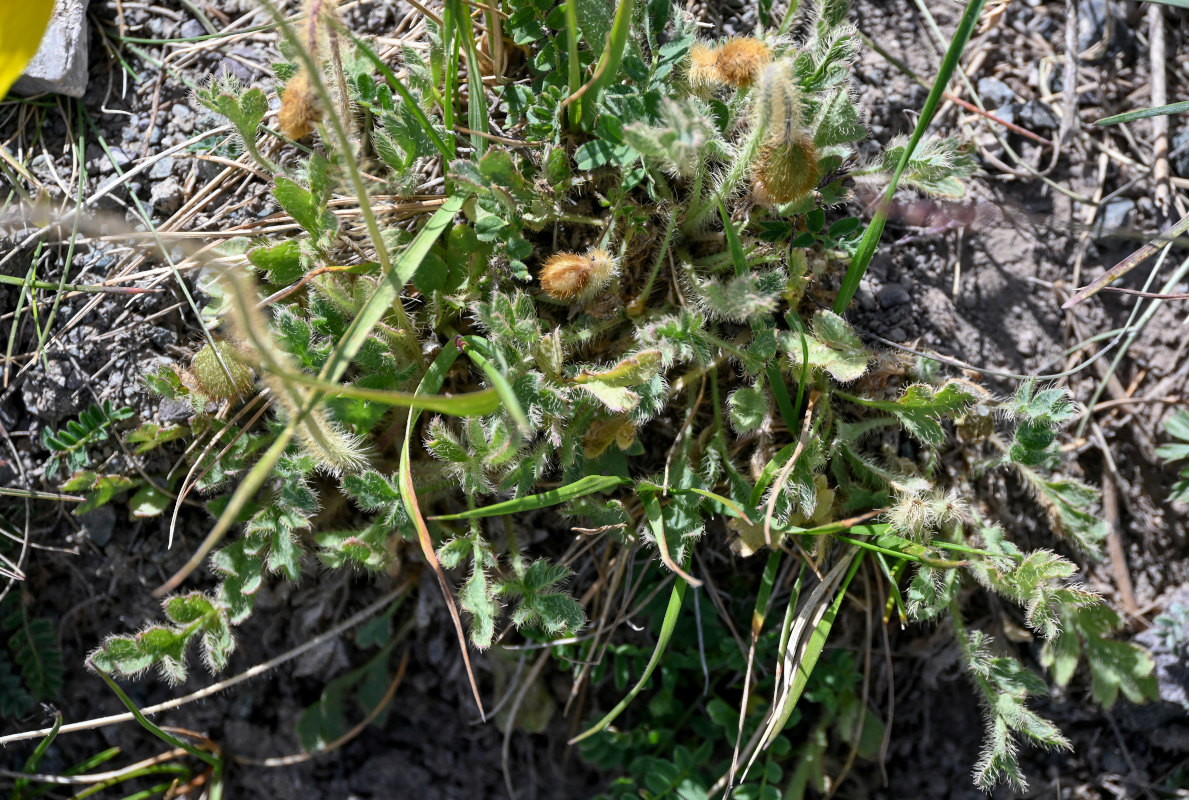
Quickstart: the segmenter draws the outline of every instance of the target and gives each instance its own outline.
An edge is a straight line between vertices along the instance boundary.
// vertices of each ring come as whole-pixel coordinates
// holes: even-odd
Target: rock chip
[[[1099,221],[1095,229],[1095,237],[1099,239],[1107,238],[1112,236],[1129,225],[1136,209],[1136,202],[1129,198],[1115,198],[1102,207],[1099,214]]]
[[[155,212],[164,215],[172,214],[180,208],[182,202],[181,187],[176,178],[171,176],[154,183],[150,191],[150,205]]]
[[[1189,123],[1182,123],[1170,142],[1170,162],[1177,175],[1183,178],[1189,178]]]
[[[98,547],[103,548],[111,541],[116,521],[116,515],[111,506],[105,505],[92,510],[80,516],[79,520],[88,539]]]
[[[1019,107],[1015,114],[1019,124],[1032,131],[1055,130],[1060,126],[1060,119],[1056,112],[1047,104],[1038,100],[1031,100]]]
[[[888,308],[908,304],[911,300],[911,296],[905,288],[895,283],[888,283],[880,289],[877,296],[880,306],[884,308]]]
[[[80,98],[85,95],[88,79],[88,59],[89,31],[86,16],[87,0],[58,0],[53,15],[36,54],[21,77],[16,81],[11,90],[14,94],[27,95],[49,92]],[[22,0],[4,0],[4,2],[22,2]]]
[[[977,87],[979,96],[986,108],[994,109],[1009,105],[1014,99],[1015,95],[1013,91],[1008,85],[993,77],[984,77],[979,79]]]
[[[167,156],[155,162],[148,172],[149,178],[153,180],[163,180],[171,175],[175,164],[175,159],[171,156]]]

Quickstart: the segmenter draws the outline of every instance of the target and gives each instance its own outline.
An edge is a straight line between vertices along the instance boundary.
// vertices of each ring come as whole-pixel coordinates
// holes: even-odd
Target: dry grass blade
[[[750,739],[742,755],[749,760],[739,780],[744,780],[761,751],[767,747],[784,726],[793,710],[811,670],[817,654],[811,653],[811,646],[830,609],[836,610],[840,596],[834,592],[851,572],[856,556],[856,550],[850,550],[844,554],[819,583],[796,612],[786,648],[781,657],[782,674],[774,693],[773,702],[765,722]],[[727,779],[725,775],[714,788],[718,789]],[[737,769],[737,762],[732,764],[732,769]]]
[[[399,478],[399,490],[406,509],[417,530],[418,542],[426,561],[434,572],[455,628],[469,683],[481,718],[486,720],[486,716],[469,655],[469,648],[454,594],[435,551],[425,519],[421,512],[413,482],[410,464],[410,442],[418,415],[418,409],[412,409],[407,420],[400,459]],[[452,341],[434,360],[418,388],[417,394],[439,391],[447,371],[460,354],[457,347]]]
[[[1179,220],[1164,231],[1155,239],[1128,256],[1098,278],[1076,292],[1061,306],[1063,310],[1069,309],[1095,294],[1103,288],[1117,280],[1158,252],[1169,243],[1176,241],[1189,230],[1189,215],[1185,215]]]

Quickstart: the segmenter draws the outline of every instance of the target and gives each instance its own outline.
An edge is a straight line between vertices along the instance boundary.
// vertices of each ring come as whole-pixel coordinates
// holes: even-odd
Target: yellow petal
[[[54,0],[0,0],[0,99],[2,99],[36,53],[53,11]]]

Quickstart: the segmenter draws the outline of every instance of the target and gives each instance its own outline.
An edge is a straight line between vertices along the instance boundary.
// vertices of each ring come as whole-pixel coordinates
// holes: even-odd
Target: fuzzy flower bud
[[[599,248],[592,248],[584,255],[573,253],[558,253],[550,257],[544,265],[540,274],[540,282],[545,293],[554,299],[564,302],[574,302],[588,299],[609,284],[618,269],[612,256],[606,251]]]
[[[321,111],[307,72],[303,69],[286,84],[279,115],[279,126],[282,133],[294,141],[299,140],[309,135],[313,130],[315,125],[321,118]]]
[[[218,341],[213,348],[209,343],[201,348],[193,358],[189,372],[182,381],[207,397],[216,400],[230,399],[248,394],[252,388],[254,381],[252,371],[241,352],[231,344],[225,341]]]
[[[693,45],[690,50],[690,65],[688,71],[688,79],[691,86],[696,89],[708,88],[722,82],[717,63],[717,53],[714,48],[704,43],[698,42]]]
[[[740,37],[731,39],[720,46],[717,51],[716,66],[722,82],[729,84],[737,88],[749,86],[760,76],[762,70],[771,60],[771,52],[767,45],[757,39]]]
[[[815,189],[822,175],[818,164],[819,154],[809,132],[804,129],[800,91],[793,64],[790,60],[784,59],[766,66],[760,79],[758,96],[755,108],[755,124],[764,126],[764,138],[752,168],[752,189],[757,202],[769,205],[782,204],[799,200]]]

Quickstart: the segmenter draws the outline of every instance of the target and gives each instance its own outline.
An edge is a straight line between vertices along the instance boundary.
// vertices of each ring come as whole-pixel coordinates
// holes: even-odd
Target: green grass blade
[[[347,384],[340,384],[323,380],[305,374],[274,371],[275,375],[283,380],[323,390],[327,396],[353,397],[384,405],[412,408],[455,416],[481,416],[495,411],[500,405],[500,396],[493,388],[455,395],[422,395],[406,392],[368,388]]]
[[[733,515],[750,523],[752,521],[743,508],[732,500],[717,493],[697,487],[692,487],[687,491],[704,497],[722,505]],[[675,489],[672,493],[677,494],[682,492]]]
[[[594,493],[618,486],[630,484],[630,480],[613,476],[589,475],[574,482],[558,488],[541,493],[505,501],[459,513],[429,517],[430,520],[440,521],[467,520],[499,516],[554,506]]]
[[[822,652],[850,583],[862,562],[863,554],[861,550],[854,559],[846,576],[839,587],[829,608],[813,631],[803,657],[797,666],[796,674],[792,678],[791,686],[777,731],[784,726],[803,691]]]
[[[212,767],[218,767],[220,760],[218,756],[200,749],[192,744],[165,731],[144,716],[138,707],[109,675],[101,670],[95,669],[96,673],[103,679],[133,716],[145,729],[171,746],[176,748],[180,748]]]
[[[481,718],[486,719],[481,697],[470,661],[467,641],[453,593],[437,556],[428,528],[420,510],[412,478],[410,451],[410,444],[419,414],[418,409],[412,409],[406,424],[399,465],[398,484],[401,497],[409,518],[413,521],[423,556],[434,572],[453,622],[465,668]],[[458,357],[459,351],[454,341],[450,341],[441,351],[432,363],[419,385],[417,391],[433,394],[439,391],[450,368]]]
[[[568,91],[571,95],[581,87],[581,68],[578,50],[578,37],[579,33],[575,0],[564,1],[567,42]],[[582,99],[580,96],[572,103],[568,111],[571,127],[577,130],[581,120]]]
[[[469,195],[464,192],[452,196],[435,212],[402,254],[393,264],[391,269],[354,319],[320,373],[319,378],[337,381],[357,354],[374,328],[398,299],[404,287],[413,276],[435,242],[447,229]]]
[[[842,314],[847,309],[874,254],[886,222],[889,209],[900,179],[925,132],[931,122],[951,77],[959,65],[959,61],[979,19],[985,0],[970,0],[957,27],[938,74],[923,107],[916,126],[871,222],[867,227],[854,257],[848,268],[834,306],[835,313]]]
[[[599,94],[618,77],[623,58],[624,51],[630,35],[630,29],[635,7],[635,0],[620,0],[613,22],[607,45],[602,54],[596,68],[595,74],[582,98],[584,110],[583,121],[588,129],[593,127]]]
[[[471,142],[476,154],[476,160],[486,152],[487,140],[481,135],[488,131],[488,122],[486,100],[486,90],[483,84],[478,54],[474,39],[472,20],[461,0],[447,0],[447,5],[452,6],[452,14],[459,40],[466,52],[468,85],[468,125],[472,131]]]
[[[50,731],[39,743],[24,765],[23,772],[31,774],[36,773],[47,750],[57,736],[62,723],[62,713],[56,712],[53,725]],[[30,782],[28,778],[20,778],[15,781],[13,788],[15,798],[20,798]]]
[[[746,257],[737,233],[724,204],[720,198],[717,204],[721,220],[723,225],[736,275],[743,275],[748,271]]]
[[[677,621],[688,585],[684,580],[677,578],[669,599],[662,625],[654,651],[640,678],[624,698],[606,715],[591,727],[568,742],[573,745],[586,739],[607,728],[627,707],[643,689],[658,665],[668,645]]]
[[[1166,105],[1136,110],[1104,118],[1096,121],[1094,125],[1105,126],[1131,122],[1152,117],[1182,113],[1189,110],[1189,100]],[[1189,0],[1185,0],[1186,5],[1181,6],[1189,8]]]
[[[522,435],[531,435],[532,427],[508,380],[484,354],[490,352],[486,340],[476,336],[463,336],[462,339],[467,346],[463,352],[482,370],[505,405],[508,412],[518,427]]]
[[[906,603],[898,583],[900,571],[903,566],[903,561],[897,562],[896,569],[889,567],[886,558],[881,554],[876,554],[875,558],[882,572],[888,580],[889,586],[889,596],[885,608],[883,623],[887,624],[892,609],[895,608],[902,627],[908,624],[906,609]]]

